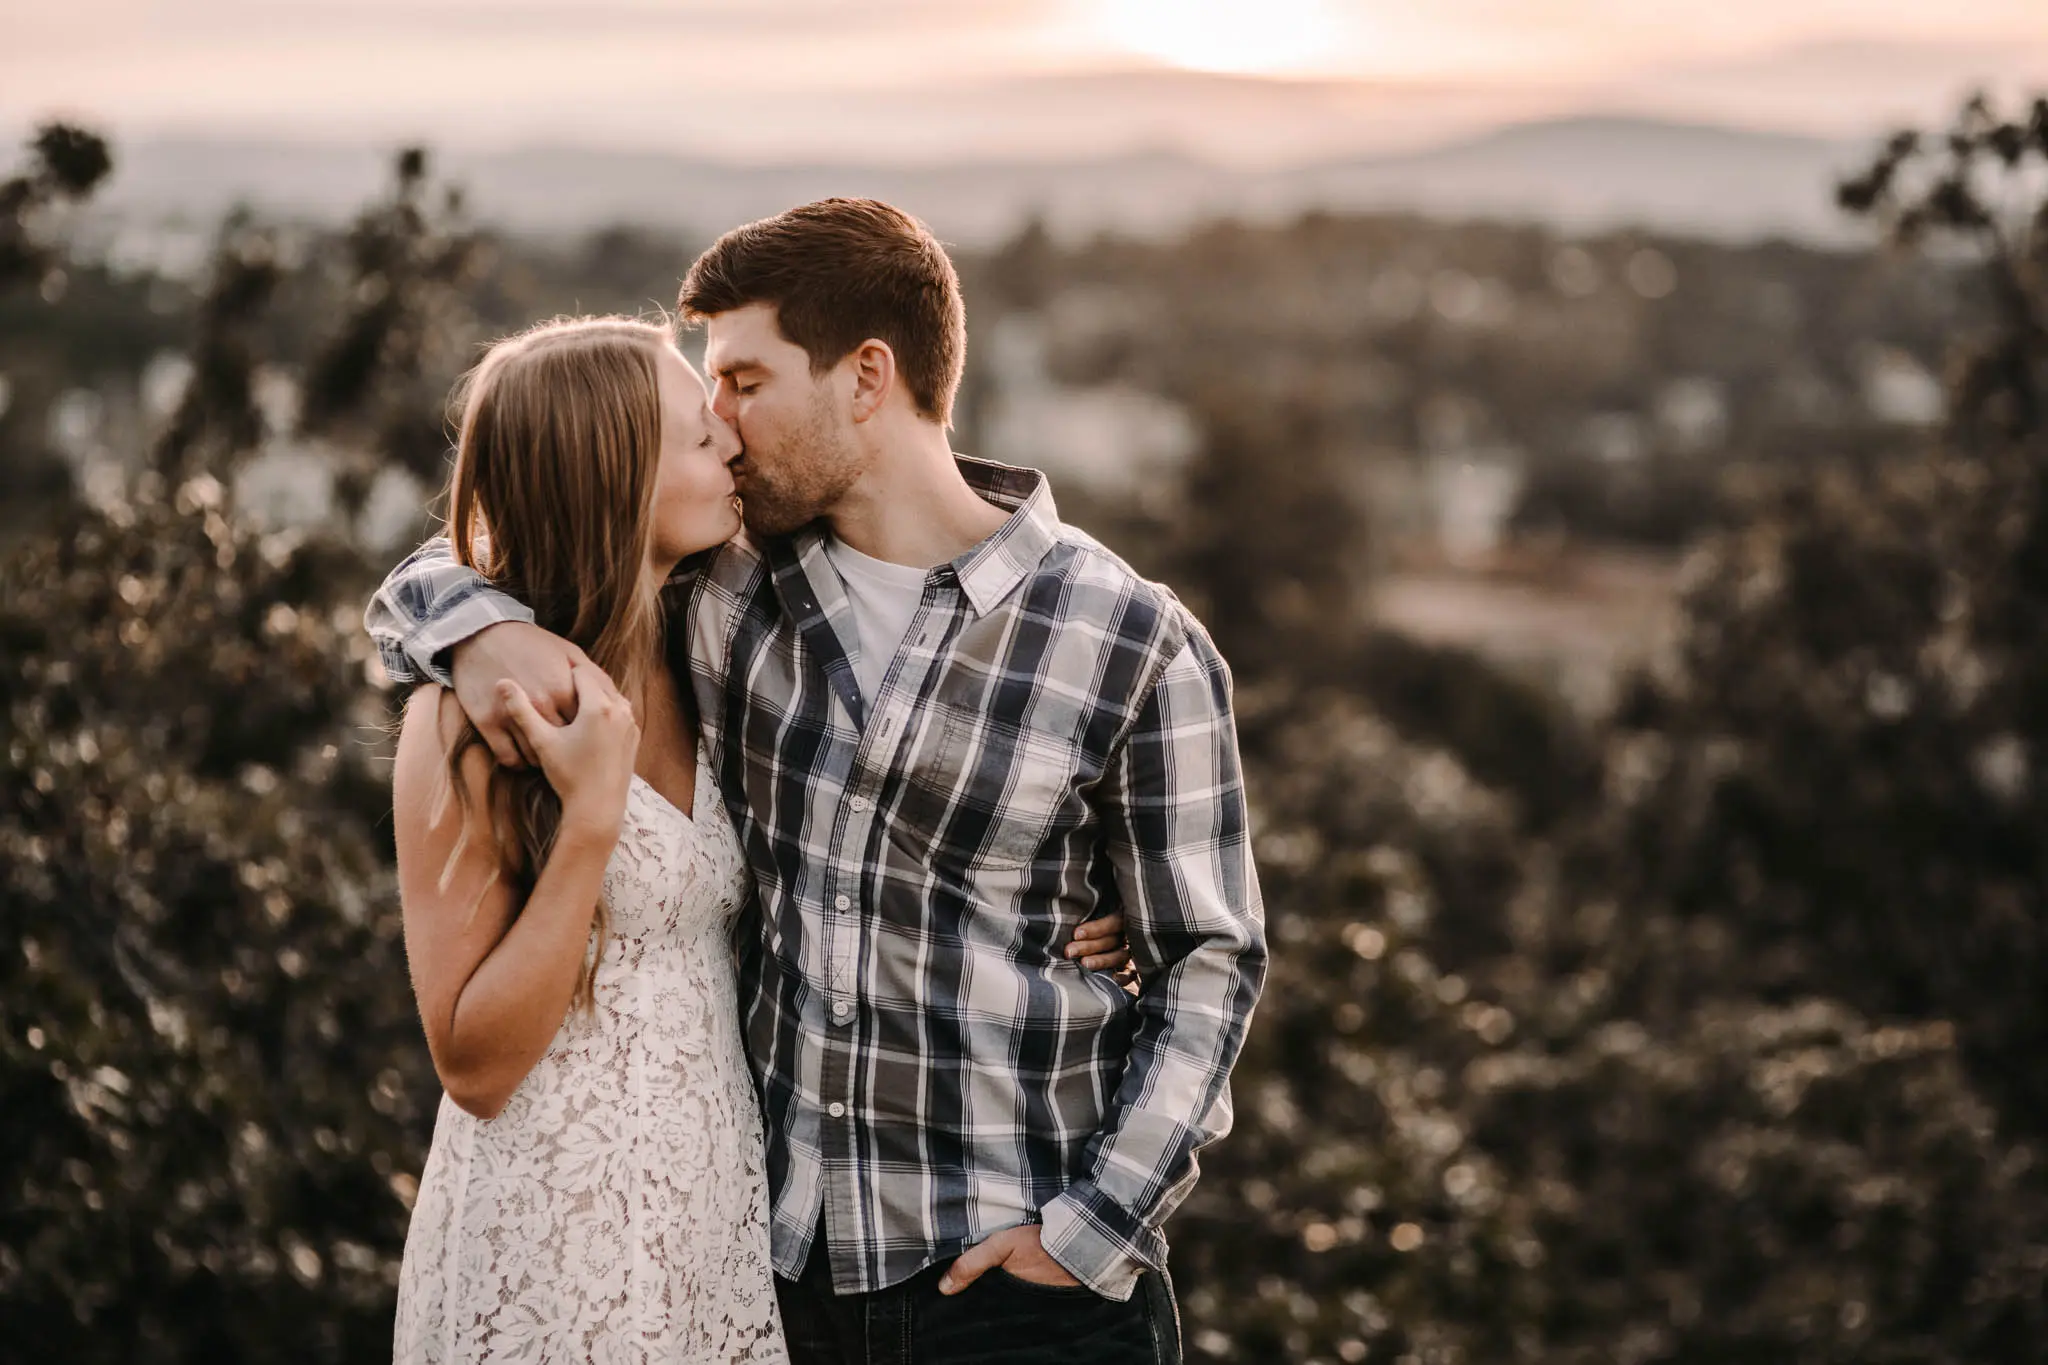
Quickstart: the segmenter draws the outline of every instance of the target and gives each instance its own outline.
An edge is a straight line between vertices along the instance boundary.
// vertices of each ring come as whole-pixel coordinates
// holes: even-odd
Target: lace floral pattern
[[[760,1112],[741,1037],[728,927],[746,893],[745,862],[699,755],[693,822],[636,776],[618,846],[605,872],[613,932],[597,975],[595,1014],[572,1011],[546,1054],[494,1121],[479,1121],[443,1098],[405,1249],[394,1343],[395,1359],[417,1365],[497,1362],[706,1365],[786,1362],[772,1278]]]

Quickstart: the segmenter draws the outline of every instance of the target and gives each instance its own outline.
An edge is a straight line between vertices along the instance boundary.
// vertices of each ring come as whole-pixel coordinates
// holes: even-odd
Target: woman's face
[[[651,567],[664,574],[681,558],[726,542],[739,530],[740,516],[728,462],[739,454],[740,440],[732,428],[712,411],[703,382],[677,351],[662,346],[657,361],[661,424],[661,445],[654,498]]]

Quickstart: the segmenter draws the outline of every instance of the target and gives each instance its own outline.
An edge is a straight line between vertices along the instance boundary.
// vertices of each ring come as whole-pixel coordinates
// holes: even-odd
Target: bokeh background
[[[827,193],[878,194],[923,215],[953,247],[968,290],[972,353],[956,448],[1049,470],[1064,513],[1173,586],[1209,621],[1234,668],[1276,962],[1237,1080],[1237,1125],[1170,1229],[1194,1362],[1992,1362],[2048,1360],[2048,103],[2048,14],[2037,0],[1729,0],[1699,9],[1605,1],[697,0],[6,1],[1,7],[0,394],[0,1358],[83,1362],[386,1359],[397,1263],[437,1093],[410,1002],[391,870],[386,687],[358,625],[367,590],[424,533],[446,468],[445,393],[483,340],[545,314],[668,305],[693,254],[725,227]]]

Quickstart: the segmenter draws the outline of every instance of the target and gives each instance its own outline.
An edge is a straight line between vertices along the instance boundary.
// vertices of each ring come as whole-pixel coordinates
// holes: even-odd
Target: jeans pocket
[[[1045,1284],[1025,1279],[1010,1272],[1000,1266],[995,1266],[985,1276],[1025,1293],[1040,1295],[1055,1299],[1069,1299],[1083,1302],[1101,1298],[1085,1284],[1065,1285]]]
[[[920,1365],[1137,1365],[1159,1361],[1160,1334],[1151,1305],[1141,1291],[1126,1302],[1105,1298],[1085,1286],[1039,1285],[993,1268],[957,1295],[940,1295],[935,1287],[917,1301],[914,1360]]]

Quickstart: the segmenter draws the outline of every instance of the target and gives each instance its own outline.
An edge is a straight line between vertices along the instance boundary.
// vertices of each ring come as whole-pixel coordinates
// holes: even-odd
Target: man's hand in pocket
[[[999,1267],[1012,1276],[1031,1283],[1057,1287],[1077,1287],[1082,1283],[1044,1251],[1041,1244],[1041,1229],[1036,1225],[1024,1225],[998,1232],[961,1255],[946,1271],[939,1285],[942,1294],[958,1294],[991,1268]]]

